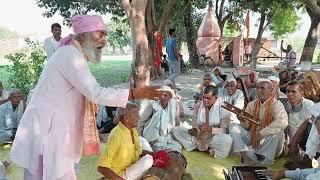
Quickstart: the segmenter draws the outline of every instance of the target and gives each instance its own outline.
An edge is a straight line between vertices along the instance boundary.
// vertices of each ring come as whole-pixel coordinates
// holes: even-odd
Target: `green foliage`
[[[107,25],[108,29],[108,41],[112,47],[119,48],[121,49],[129,45],[130,45],[131,41],[130,36],[131,38],[129,23],[127,19],[122,17],[123,18],[117,17],[118,18],[113,18],[113,21]]]
[[[293,7],[289,7],[284,9],[282,8],[278,10],[278,11],[273,18],[269,28],[272,32],[272,35],[276,38],[278,38],[288,33],[292,33],[296,31],[297,27],[297,22],[299,19],[295,10]]]
[[[0,27],[0,39],[13,38],[18,36],[16,32],[14,32],[9,29],[5,27]]]
[[[42,14],[46,17],[51,17],[55,14],[58,13],[62,16],[68,21],[68,18],[73,17],[71,16],[82,14],[86,14],[91,11],[94,11],[102,14],[111,13],[122,17],[123,16],[125,15],[120,0],[83,0],[79,1],[63,0],[65,1],[59,0],[37,0],[37,3],[39,7],[44,8],[48,11]]]
[[[11,75],[9,78],[10,87],[14,87],[19,89],[25,97],[27,96],[30,90],[37,82],[39,78],[43,68],[46,57],[44,53],[44,51],[40,43],[32,41],[29,39],[25,39],[26,42],[28,46],[31,50],[31,54],[24,53],[20,53],[22,52],[7,55],[5,58],[9,59],[9,61],[13,63],[13,65],[8,67],[8,70]]]
[[[234,37],[238,35],[239,35],[240,32],[236,24],[230,21],[228,21],[224,27],[223,36],[226,37]]]
[[[320,53],[319,51],[316,61],[317,64],[320,64]]]

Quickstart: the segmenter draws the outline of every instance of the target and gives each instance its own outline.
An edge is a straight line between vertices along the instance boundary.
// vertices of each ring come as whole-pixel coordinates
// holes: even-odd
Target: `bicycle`
[[[216,64],[210,57],[206,56],[203,54],[201,54],[199,59],[199,63],[200,63],[202,69],[206,72],[211,72],[216,65]]]
[[[185,62],[182,58],[182,56],[181,54],[181,59],[179,60],[180,62],[180,67],[181,73],[183,73],[190,74],[192,71],[192,65],[189,61]],[[168,64],[167,55],[163,54],[162,56],[163,58],[162,57],[161,67],[166,71],[164,72],[169,72],[169,68]]]

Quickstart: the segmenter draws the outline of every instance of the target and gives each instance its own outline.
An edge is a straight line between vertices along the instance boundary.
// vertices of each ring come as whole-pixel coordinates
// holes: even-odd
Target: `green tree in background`
[[[117,18],[113,18],[111,22],[107,25],[108,33],[108,37],[107,35],[108,41],[108,42],[113,49],[113,54],[115,54],[116,47],[117,49],[118,47],[123,55],[124,53],[123,47],[130,46],[131,42],[130,33],[130,28],[129,23],[127,19],[122,17],[123,18],[118,17]]]
[[[32,51],[29,53],[22,53],[20,52],[12,54],[7,55],[6,57],[8,60],[14,64],[12,66],[8,66],[8,71],[10,72],[9,83],[10,83],[9,87],[14,87],[19,89],[24,96],[26,98],[29,92],[36,84],[40,76],[44,66],[44,62],[46,58],[43,47],[41,46],[39,42],[31,41],[31,40],[27,38],[25,40],[28,46],[28,48]]]

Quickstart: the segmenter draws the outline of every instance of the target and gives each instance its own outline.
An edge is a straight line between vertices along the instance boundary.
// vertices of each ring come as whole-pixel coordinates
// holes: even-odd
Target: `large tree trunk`
[[[186,8],[185,10],[186,12],[183,17],[184,19],[184,25],[186,30],[187,42],[188,49],[189,53],[189,62],[191,62],[193,67],[196,68],[200,68],[200,64],[199,59],[197,53],[197,49],[195,41],[195,35],[194,31],[195,31],[193,24],[192,17],[192,4],[191,0],[186,0],[184,4],[184,5]]]
[[[261,17],[259,27],[257,36],[255,40],[254,45],[252,52],[252,60],[251,68],[256,69],[257,63],[257,56],[260,50],[262,44],[261,43],[262,36],[265,29],[264,25],[266,18],[266,16],[264,12],[262,14],[261,12]],[[249,63],[250,65],[251,61],[249,61]]]
[[[320,16],[316,16],[318,15],[312,11],[307,7],[306,9],[309,16],[311,20],[311,24],[309,30],[304,46],[303,51],[301,56],[300,61],[311,61],[312,63],[314,53],[318,40],[319,36],[320,22]]]
[[[122,5],[128,17],[130,23],[132,39],[132,44],[133,54],[131,68],[132,68],[132,72],[130,80],[130,86],[134,88],[143,86],[149,82],[150,77],[149,64],[148,41],[146,33],[145,20],[145,12],[147,5],[148,0],[131,0],[131,4],[129,0],[122,0]]]

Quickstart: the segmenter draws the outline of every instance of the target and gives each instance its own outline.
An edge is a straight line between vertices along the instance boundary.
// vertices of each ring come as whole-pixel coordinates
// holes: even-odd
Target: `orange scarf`
[[[274,97],[270,97],[265,103],[265,107],[266,106],[264,115],[265,119],[261,120],[260,129],[262,129],[266,127],[270,124],[272,123],[272,113],[271,113]],[[257,118],[259,118],[259,111],[261,103],[259,100],[256,100],[254,104],[254,107],[252,112],[250,113]],[[256,140],[256,132],[257,126],[255,124],[251,123],[251,139],[252,141]]]
[[[85,111],[83,129],[83,147],[82,151],[83,155],[87,156],[90,155],[98,155],[100,152],[100,142],[99,135],[96,124],[95,109],[95,104],[91,102],[85,97]]]
[[[100,152],[100,140],[99,135],[96,124],[96,119],[95,115],[97,111],[97,106],[93,103],[89,101],[87,97],[85,97],[84,102],[85,111],[83,123],[83,147],[82,152],[84,156],[94,155],[98,155]],[[73,45],[80,50],[83,54],[85,59],[89,60],[88,59],[81,46],[79,42],[74,39],[72,39],[70,44]]]

